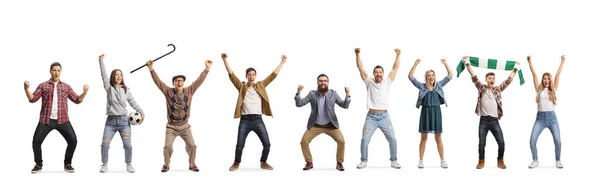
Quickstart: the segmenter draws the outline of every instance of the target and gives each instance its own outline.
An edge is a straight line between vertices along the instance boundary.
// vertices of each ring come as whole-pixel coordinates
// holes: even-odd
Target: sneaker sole
[[[69,173],[74,173],[74,170],[69,170],[65,169],[64,171],[68,172]]]
[[[42,171],[40,170],[38,171],[31,171],[32,174],[40,173]]]

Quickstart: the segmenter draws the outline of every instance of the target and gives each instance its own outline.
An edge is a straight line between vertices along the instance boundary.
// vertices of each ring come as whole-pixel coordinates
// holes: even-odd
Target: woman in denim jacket
[[[555,148],[555,158],[556,162],[555,166],[560,169],[564,167],[560,161],[561,147],[560,131],[558,121],[553,107],[556,105],[556,97],[555,93],[558,87],[560,73],[561,73],[565,59],[564,54],[561,58],[561,62],[553,82],[551,74],[547,72],[542,75],[542,79],[540,83],[538,83],[538,78],[531,61],[531,56],[527,56],[527,60],[533,77],[534,87],[536,91],[537,115],[531,134],[530,140],[530,144],[533,160],[529,167],[530,169],[538,167],[539,165],[537,153],[537,140],[541,133],[546,128],[548,127],[553,137]]]
[[[427,70],[425,74],[425,83],[419,82],[413,75],[416,68],[421,59],[417,59],[410,71],[408,76],[413,85],[419,90],[418,98],[416,104],[417,108],[421,107],[421,111],[419,125],[419,131],[421,134],[421,139],[419,149],[419,159],[420,157],[418,168],[424,168],[423,159],[427,138],[429,133],[435,134],[435,138],[439,155],[441,160],[441,168],[447,168],[448,166],[444,160],[443,145],[441,137],[442,129],[442,124],[441,105],[447,105],[443,90],[443,87],[452,79],[453,73],[444,58],[440,60],[444,64],[448,74],[444,79],[436,82],[436,76],[434,70]]]

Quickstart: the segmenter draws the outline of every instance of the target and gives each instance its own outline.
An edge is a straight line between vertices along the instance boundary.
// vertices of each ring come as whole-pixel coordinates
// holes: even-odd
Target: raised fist
[[[221,55],[222,59],[225,59],[229,56],[225,53],[222,53]]]
[[[83,88],[85,93],[86,92],[87,92],[89,88],[89,87],[86,83]]]
[[[31,84],[27,81],[25,81],[24,84],[24,89],[29,89],[30,85]]]
[[[350,88],[346,86],[345,89],[346,94],[349,94]]]
[[[360,53],[360,48],[355,48],[354,50],[356,54]]]
[[[99,56],[99,60],[103,60],[105,56],[104,54],[103,54]]]
[[[287,60],[287,56],[286,55],[282,55],[281,57],[282,61],[286,61]]]
[[[300,93],[304,87],[303,85],[299,85],[297,89],[297,93]]]
[[[205,63],[205,67],[206,69],[210,69],[213,63],[211,60],[206,60]]]
[[[401,52],[401,50],[397,48],[396,47],[395,52],[398,54],[402,53]]]

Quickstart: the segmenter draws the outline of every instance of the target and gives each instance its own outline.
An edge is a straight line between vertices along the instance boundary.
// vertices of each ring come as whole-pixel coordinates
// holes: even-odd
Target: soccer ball
[[[137,112],[131,112],[129,115],[129,123],[132,125],[137,125],[141,124],[142,120],[142,118],[141,113]]]

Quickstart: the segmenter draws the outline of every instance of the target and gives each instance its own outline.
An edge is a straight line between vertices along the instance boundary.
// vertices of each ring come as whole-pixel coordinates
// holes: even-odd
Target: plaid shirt
[[[49,124],[51,114],[53,97],[54,95],[54,84],[49,80],[39,84],[39,85],[33,93],[33,98],[29,102],[33,103],[37,102],[42,97],[42,109],[41,107],[39,122],[45,124]],[[65,123],[69,121],[68,114],[68,105],[67,98],[73,102],[77,104],[81,103],[78,96],[69,85],[61,81],[59,81],[57,89],[58,92],[56,96],[58,97],[57,100],[58,107],[57,118],[57,123],[60,124]]]
[[[501,92],[505,90],[512,81],[513,79],[509,76],[508,79],[498,86],[496,86],[492,88],[492,92],[495,97],[497,104],[498,119],[499,119],[503,116]],[[482,84],[478,79],[477,76],[473,76],[472,80],[478,90],[478,98],[477,105],[475,111],[476,115],[480,115],[481,107],[481,101],[483,96],[488,88],[486,84]]]

